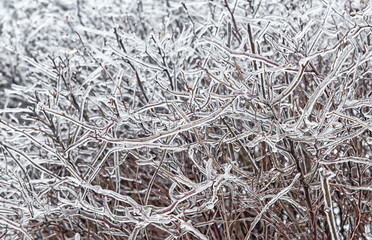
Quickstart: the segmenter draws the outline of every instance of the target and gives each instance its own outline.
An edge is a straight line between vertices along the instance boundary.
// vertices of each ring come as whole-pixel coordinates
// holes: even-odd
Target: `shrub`
[[[0,236],[6,239],[305,239],[366,239],[371,236],[371,129],[372,82],[371,77],[371,7],[369,1],[263,1],[110,1],[57,1],[53,4],[42,1],[3,1],[1,28],[1,57],[0,176]]]

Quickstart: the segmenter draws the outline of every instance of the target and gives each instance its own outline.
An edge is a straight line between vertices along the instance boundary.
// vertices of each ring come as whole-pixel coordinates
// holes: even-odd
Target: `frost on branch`
[[[217,239],[365,239],[371,236],[371,168],[372,144],[371,23],[372,9],[369,1],[226,1],[79,1],[27,1],[1,2],[0,47],[0,238],[9,239]]]

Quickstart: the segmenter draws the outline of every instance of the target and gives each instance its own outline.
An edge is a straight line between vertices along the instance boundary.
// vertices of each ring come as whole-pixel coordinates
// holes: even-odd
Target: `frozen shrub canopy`
[[[4,0],[0,5],[0,239],[308,239],[371,239],[372,75],[372,5],[369,0],[343,1],[314,0],[300,1],[248,0],[160,1],[65,1],[16,1]]]

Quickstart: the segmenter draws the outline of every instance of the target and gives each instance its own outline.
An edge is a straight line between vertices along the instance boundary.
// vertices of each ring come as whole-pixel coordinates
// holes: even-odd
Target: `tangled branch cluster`
[[[6,239],[310,239],[367,239],[371,237],[372,75],[371,26],[372,6],[368,0],[358,1],[234,1],[78,1],[47,3],[40,1],[4,1],[0,12],[3,17],[1,26],[0,83],[0,236]]]

